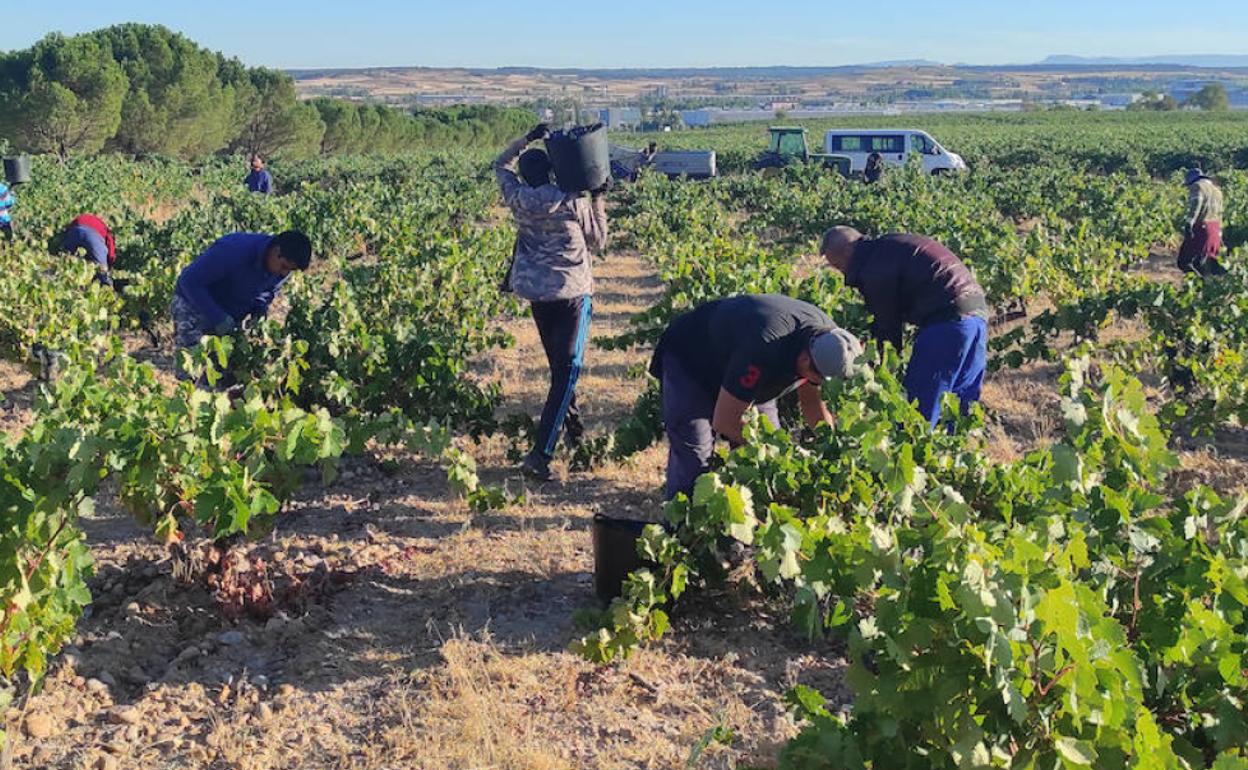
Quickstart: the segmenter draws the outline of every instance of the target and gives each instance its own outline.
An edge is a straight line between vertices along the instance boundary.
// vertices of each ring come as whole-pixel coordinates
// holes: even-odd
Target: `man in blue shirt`
[[[245,184],[250,192],[268,195],[272,193],[273,182],[272,177],[265,167],[262,159],[257,155],[252,155],[250,159],[251,171],[245,179]]]
[[[246,318],[265,315],[276,294],[291,272],[309,268],[312,249],[308,237],[299,231],[288,231],[275,236],[257,233],[234,233],[220,238],[182,271],[177,281],[172,306],[177,351],[194,347],[205,335],[227,335],[237,329]],[[178,376],[186,376],[179,366]]]

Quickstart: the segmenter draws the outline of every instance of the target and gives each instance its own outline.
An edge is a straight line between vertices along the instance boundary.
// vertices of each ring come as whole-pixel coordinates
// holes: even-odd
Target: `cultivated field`
[[[611,192],[612,245],[596,266],[595,336],[580,385],[593,441],[540,486],[522,480],[514,467],[545,393],[545,359],[524,306],[496,290],[515,236],[482,154],[360,157],[272,163],[284,194],[268,199],[243,194],[236,165],[105,159],[36,162],[36,182],[19,190],[18,242],[0,248],[1,505],[9,518],[0,532],[0,671],[8,680],[5,757],[19,768],[660,768],[1247,767],[1248,633],[1248,432],[1248,118],[1074,114],[917,120],[973,167],[959,178],[896,169],[872,187],[800,166],[767,176],[744,168],[764,142],[759,127],[733,127],[663,139],[720,150],[728,175],[704,184],[649,177]],[[776,291],[812,300],[864,337],[868,320],[858,297],[810,256],[820,232],[838,222],[875,234],[908,229],[937,237],[968,259],[999,313],[982,413],[932,433],[903,400],[892,353],[852,382],[825,386],[839,424],[808,436],[761,431],[665,513],[659,493],[665,454],[642,365],[665,322],[694,303],[740,292]],[[174,383],[167,309],[177,271],[217,235],[236,229],[274,231],[301,227],[317,245],[316,267],[287,286],[273,318],[201,352],[195,365],[250,383],[240,400]],[[1185,195],[1180,170],[1201,164],[1225,189],[1229,276],[1205,283],[1173,265]],[[677,523],[677,534],[647,533],[652,569],[636,575],[609,614],[593,602],[590,523],[595,513]],[[88,266],[46,253],[57,228],[82,209],[102,214],[117,232],[123,297],[94,284]],[[59,351],[56,381],[41,382],[31,350]],[[724,571],[726,535],[751,546]],[[157,343],[136,326],[140,309],[154,319]]]

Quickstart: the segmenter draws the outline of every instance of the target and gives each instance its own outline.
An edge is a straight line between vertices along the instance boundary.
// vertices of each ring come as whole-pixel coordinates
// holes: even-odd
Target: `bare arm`
[[[818,386],[808,383],[804,383],[797,388],[800,408],[807,426],[813,428],[822,423],[833,424],[834,417],[823,400]]]
[[[715,432],[725,438],[733,446],[740,445],[743,441],[743,417],[750,404],[734,396],[726,390],[721,388],[716,403],[712,421],[712,427]]]

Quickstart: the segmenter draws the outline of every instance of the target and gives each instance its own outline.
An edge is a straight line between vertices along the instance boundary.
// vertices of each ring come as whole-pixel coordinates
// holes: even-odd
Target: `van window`
[[[850,135],[842,135],[840,136],[834,136],[832,140],[832,152],[864,152],[867,145],[864,136]]]
[[[870,137],[870,150],[874,152],[879,152],[883,154],[901,154],[905,152],[905,145],[904,136],[900,135],[876,135]]]
[[[934,142],[927,137],[920,134],[911,134],[912,146],[912,153],[918,154],[931,155],[936,153]]]

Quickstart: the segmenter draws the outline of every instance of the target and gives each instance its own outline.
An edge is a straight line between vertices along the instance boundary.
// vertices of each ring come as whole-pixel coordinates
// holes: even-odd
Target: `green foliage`
[[[39,152],[54,153],[63,159],[72,153],[90,153],[99,150],[118,129],[127,81],[122,69],[96,40],[80,36],[67,38],[53,33],[26,51],[10,53],[0,58],[0,129],[12,136],[17,146]]]
[[[828,386],[839,423],[802,445],[758,422],[720,470],[699,478],[693,498],[677,497],[666,513],[677,535],[649,532],[638,550],[659,567],[634,573],[603,627],[573,647],[598,662],[619,658],[666,627],[662,606],[705,575],[698,567],[724,536],[753,546],[758,580],[791,596],[794,623],[810,634],[834,633],[848,642],[853,709],[849,716],[829,714],[816,693],[795,690],[792,702],[809,726],[784,752],[782,768],[893,767],[901,768],[1210,766],[1231,761],[1248,736],[1240,707],[1248,693],[1244,671],[1248,556],[1243,501],[1226,501],[1200,486],[1173,500],[1161,491],[1174,459],[1136,381],[1113,367],[1094,375],[1085,359],[1072,361],[1062,384],[1067,439],[1013,464],[991,463],[973,439],[973,417],[952,432],[928,430],[885,367],[839,386]]]
[[[1224,84],[1214,82],[1206,84],[1198,91],[1186,99],[1184,105],[1194,107],[1205,111],[1220,112],[1229,110],[1229,97]]]
[[[434,147],[492,146],[524,133],[532,124],[531,112],[512,108],[477,106],[408,112],[391,107],[324,98],[304,103],[297,98],[293,79],[281,71],[252,67],[199,46],[186,37],[159,25],[122,24],[75,36],[50,35],[29,49],[0,57],[0,128],[21,149],[67,156],[111,149],[139,156],[154,155],[193,158],[228,149],[237,153],[302,157],[319,153],[374,153]]]

